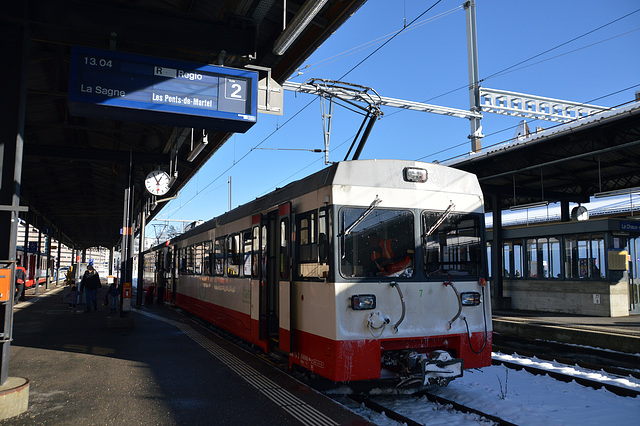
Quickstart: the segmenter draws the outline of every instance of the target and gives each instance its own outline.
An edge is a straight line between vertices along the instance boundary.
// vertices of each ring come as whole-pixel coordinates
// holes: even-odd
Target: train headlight
[[[365,294],[363,295],[355,295],[351,296],[350,301],[350,307],[354,310],[361,310],[376,309],[376,296],[373,294]]]
[[[481,302],[480,293],[476,292],[464,292],[460,294],[462,306],[476,306],[480,305]]]
[[[426,182],[428,177],[426,169],[421,168],[409,167],[405,167],[404,170],[404,177],[405,181],[422,183]]]

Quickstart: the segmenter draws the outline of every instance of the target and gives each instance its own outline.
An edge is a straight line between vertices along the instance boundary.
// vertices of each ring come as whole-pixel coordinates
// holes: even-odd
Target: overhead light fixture
[[[537,202],[526,204],[518,205],[514,205],[510,207],[510,210],[513,211],[530,209],[531,208],[544,207],[548,206],[549,202],[550,201],[540,201],[542,202]]]
[[[320,11],[327,1],[328,0],[307,0],[299,10],[286,29],[281,34],[275,42],[273,49],[273,53],[279,56],[283,54],[299,36],[302,32]]]
[[[195,147],[193,147],[191,152],[187,158],[188,163],[189,162],[193,162],[197,156],[201,153],[208,143],[208,134],[205,133],[198,143],[197,143]]]
[[[640,187],[632,187],[634,188],[630,188],[614,190],[596,193],[594,194],[594,198],[602,198],[621,195],[625,195],[637,192],[640,192]]]

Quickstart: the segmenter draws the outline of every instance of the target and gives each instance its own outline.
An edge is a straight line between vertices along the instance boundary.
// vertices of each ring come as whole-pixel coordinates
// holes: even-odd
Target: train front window
[[[341,232],[340,239],[341,261],[341,274],[345,277],[403,277],[407,278],[413,276],[415,258],[414,217],[411,211],[382,209],[376,208],[365,215],[367,208],[343,208],[340,214]]]
[[[458,276],[478,276],[481,271],[481,252],[482,248],[481,229],[481,217],[476,214],[463,214],[451,213],[443,219],[443,212],[425,211],[422,216],[422,222],[424,254],[424,271],[427,277]]]

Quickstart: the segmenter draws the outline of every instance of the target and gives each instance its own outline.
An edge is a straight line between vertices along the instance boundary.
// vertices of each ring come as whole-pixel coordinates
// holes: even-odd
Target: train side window
[[[320,264],[328,265],[330,254],[330,243],[332,239],[330,214],[328,209],[322,209],[319,211],[318,230],[318,258]]]
[[[285,280],[289,278],[289,237],[290,233],[289,226],[289,218],[284,218],[280,220],[280,267],[279,265],[280,277],[281,279]]]
[[[318,276],[317,270],[318,262],[317,254],[316,231],[317,227],[316,218],[316,211],[303,213],[298,215],[298,234],[297,255],[296,259],[297,265],[297,275],[302,278],[314,278]]]
[[[211,276],[213,271],[212,264],[213,264],[212,259],[211,251],[212,241],[207,241],[203,243],[203,275],[207,276]]]
[[[251,231],[246,231],[242,233],[243,243],[243,275],[246,277],[250,277],[252,273],[252,236]]]
[[[178,253],[179,259],[179,271],[182,275],[187,273],[187,270],[186,249],[183,247],[179,249],[179,255]]]
[[[325,208],[318,211],[311,211],[297,215],[297,229],[295,269],[298,278],[307,279],[323,279],[329,277],[329,261],[331,249],[331,225],[329,209]]]
[[[196,275],[203,275],[203,267],[204,249],[204,245],[202,242],[194,245],[194,268],[193,273]]]
[[[195,274],[195,246],[191,245],[193,246],[190,246],[186,247],[185,251],[186,255],[186,273],[191,275]]]
[[[224,274],[224,249],[225,245],[224,238],[219,238],[215,240],[214,250],[214,254],[215,266],[214,275],[221,276]]]
[[[259,264],[260,242],[260,229],[258,226],[254,226],[252,230],[252,250],[251,273],[252,277],[257,278],[259,273]]]
[[[299,258],[301,262],[312,262],[317,260],[317,251],[316,236],[315,232],[316,228],[316,212],[309,212],[301,216],[299,227],[300,231],[300,239]]]
[[[240,242],[240,238],[239,234],[235,234],[227,237],[227,249],[226,253],[227,257],[227,272],[228,276],[238,276],[240,273],[240,266],[242,263],[242,259]]]

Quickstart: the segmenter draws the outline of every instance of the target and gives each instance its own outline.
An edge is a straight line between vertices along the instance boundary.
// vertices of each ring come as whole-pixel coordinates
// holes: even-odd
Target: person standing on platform
[[[78,299],[78,293],[77,288],[74,284],[74,282],[72,279],[72,286],[70,289],[69,293],[65,296],[64,295],[63,300],[69,299],[69,309],[74,311],[72,312],[76,312],[77,303]]]
[[[81,285],[81,291],[85,292],[86,302],[87,306],[85,312],[90,312],[91,305],[93,305],[95,311],[97,311],[97,294],[98,290],[101,286],[100,279],[98,274],[95,270],[92,265],[88,265],[86,270],[82,278]]]
[[[16,283],[15,284],[14,305],[17,304],[20,298],[23,298],[23,293],[25,285],[26,277],[26,270],[19,262],[16,268],[15,275],[15,279]]]
[[[110,313],[116,313],[117,311],[120,290],[118,288],[115,282],[111,283],[109,288],[107,292],[107,296],[110,300]]]

